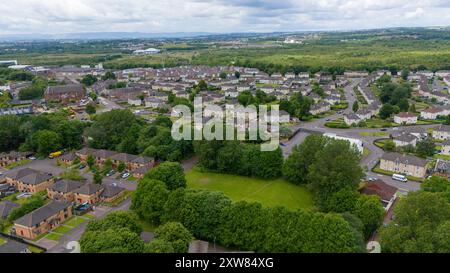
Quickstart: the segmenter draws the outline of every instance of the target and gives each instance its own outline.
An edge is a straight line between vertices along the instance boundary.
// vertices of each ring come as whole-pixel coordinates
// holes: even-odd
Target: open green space
[[[64,223],[64,224],[68,226],[75,227],[81,224],[86,221],[86,219],[79,217],[73,217],[73,218]]]
[[[189,188],[196,188],[222,192],[234,201],[239,201],[243,200],[253,202],[258,202],[267,207],[279,206],[283,206],[293,210],[298,209],[309,209],[313,207],[312,196],[306,187],[294,185],[282,179],[270,180],[265,180],[254,178],[232,175],[204,172],[200,172],[194,168],[186,174],[187,183]]]
[[[389,120],[384,120],[380,118],[376,117],[374,117],[365,121],[366,127],[371,128],[376,128],[391,127],[396,126],[398,125],[394,123]]]
[[[51,240],[55,241],[59,241],[62,236],[61,234],[51,233],[50,233],[46,235],[45,238]]]
[[[332,128],[337,128],[346,129],[350,128],[350,126],[346,124],[342,118],[339,118],[334,120],[324,123],[326,124],[323,124],[327,127]]]
[[[385,139],[378,139],[374,141],[374,145],[378,147],[383,149],[385,144],[390,141],[392,141],[391,139],[387,138]]]
[[[358,134],[361,136],[365,137],[378,136],[382,137],[384,136],[388,136],[388,133],[384,132],[380,132],[382,131],[378,132],[359,132]]]
[[[6,243],[6,240],[2,237],[0,237],[0,246]]]
[[[6,169],[11,169],[27,164],[31,162],[31,160],[27,159],[26,159],[16,162],[10,164],[6,166]]]

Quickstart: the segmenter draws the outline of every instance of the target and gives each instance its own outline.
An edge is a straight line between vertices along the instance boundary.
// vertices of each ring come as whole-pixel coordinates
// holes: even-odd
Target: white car
[[[17,195],[16,199],[17,197],[17,199],[26,198],[32,195],[31,193],[24,193]]]
[[[122,176],[122,179],[125,179],[129,177],[130,175],[130,173],[126,173],[122,174],[121,178]]]

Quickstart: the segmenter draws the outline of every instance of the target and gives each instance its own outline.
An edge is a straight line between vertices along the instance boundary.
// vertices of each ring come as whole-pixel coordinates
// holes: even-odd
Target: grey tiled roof
[[[427,162],[425,161],[427,160],[414,156],[401,154],[399,153],[386,153],[380,158],[388,161],[392,161],[402,163],[406,165],[412,165],[421,167],[425,167]]]
[[[96,184],[90,183],[86,183],[88,184],[85,184],[79,188],[73,191],[74,192],[80,194],[87,195],[91,195],[96,193],[97,192],[102,190],[103,188],[103,186]]]
[[[71,192],[78,188],[80,188],[83,184],[82,182],[71,180],[66,180],[66,179],[58,181],[48,189],[59,192],[66,193]]]
[[[103,186],[104,189],[102,193],[101,192],[101,197],[106,198],[114,197],[120,193],[125,190],[125,188],[114,186]]]
[[[39,208],[24,216],[13,222],[17,224],[28,227],[32,227],[40,223],[45,220],[61,211],[70,207],[70,203],[66,202],[52,201],[52,202],[44,206]]]

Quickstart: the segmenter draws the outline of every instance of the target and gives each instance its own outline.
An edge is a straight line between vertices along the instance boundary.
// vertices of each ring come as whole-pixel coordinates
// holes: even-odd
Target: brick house
[[[4,167],[16,162],[26,159],[27,155],[27,153],[11,151],[12,152],[6,153],[0,153],[0,167]]]
[[[103,190],[103,188],[101,185],[89,183],[87,183],[82,186],[78,188],[73,191],[74,195],[74,201],[79,204],[85,204],[83,203],[91,204],[95,204],[101,201],[101,197],[100,196]]]
[[[145,166],[150,168],[154,166],[155,162],[154,158],[123,153],[118,153],[114,151],[103,150],[99,150],[87,148],[84,148],[74,153],[79,157],[82,162],[86,163],[88,156],[91,155],[95,158],[95,163],[99,165],[103,165],[105,161],[109,158],[113,162],[113,167],[117,168],[121,162],[125,163],[127,170],[132,171],[141,167]]]
[[[121,196],[125,193],[125,189],[120,187],[113,186],[109,186],[105,185],[104,187],[103,185],[103,190],[100,195],[101,200],[108,203],[112,202]]]
[[[11,211],[16,208],[20,207],[20,205],[19,204],[8,200],[3,200],[5,201],[0,201],[0,220],[2,219],[6,219]]]
[[[421,118],[425,119],[429,119],[432,120],[437,119],[438,116],[443,116],[449,113],[445,110],[441,108],[433,107],[432,108],[428,108],[421,111],[420,114]]]
[[[26,192],[35,193],[45,190],[49,187],[54,184],[54,179],[52,175],[48,173],[44,173],[30,168],[26,168],[17,171],[13,173],[6,176],[6,181],[7,183],[16,187],[18,191],[22,192]]]
[[[53,86],[49,86],[44,93],[44,99],[47,101],[56,101],[64,103],[68,103],[72,101],[78,101],[82,99],[85,95],[85,91],[82,84],[68,84],[70,85]]]
[[[64,179],[64,180],[57,181],[57,182],[47,189],[47,194],[48,198],[53,200],[60,201],[74,202],[75,200],[75,195],[73,191],[79,188],[83,185],[83,183],[78,181],[68,180]]]
[[[77,158],[79,158],[74,154],[76,153],[66,153],[68,154],[64,154],[57,159],[64,163],[70,165],[72,165]]]
[[[397,192],[397,188],[389,185],[387,184],[383,181],[379,179],[376,180],[371,182],[367,182],[367,184],[359,191],[362,193],[368,195],[376,195],[381,198],[380,199],[385,210],[388,211],[397,197],[396,192]]]
[[[58,227],[61,223],[65,221],[72,216],[72,205],[67,202],[63,202],[54,201],[44,206],[39,208],[24,216],[14,221],[14,225],[12,231],[16,235],[28,239],[34,239],[38,236],[46,233]]]
[[[405,155],[397,153],[384,153],[380,160],[380,168],[383,170],[396,173],[408,175],[416,177],[425,177],[426,173],[426,167],[427,161],[421,158],[409,155]]]

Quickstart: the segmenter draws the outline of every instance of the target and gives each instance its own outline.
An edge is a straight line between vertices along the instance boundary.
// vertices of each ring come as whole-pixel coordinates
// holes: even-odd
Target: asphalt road
[[[377,163],[380,157],[383,155],[384,151],[373,144],[375,140],[381,138],[376,136],[361,136],[359,132],[378,132],[381,130],[377,128],[353,128],[347,129],[329,128],[324,125],[328,120],[332,120],[343,117],[343,114],[351,112],[353,103],[356,99],[356,96],[353,91],[353,87],[358,84],[360,80],[353,80],[353,82],[344,88],[349,107],[341,114],[336,114],[308,122],[302,123],[294,129],[301,129],[290,141],[283,143],[282,150],[285,157],[289,156],[294,146],[302,143],[307,136],[313,133],[317,134],[330,133],[334,133],[337,135],[346,137],[355,138],[362,140],[363,146],[369,150],[370,154],[361,160],[361,165],[369,170],[371,170]],[[383,175],[367,171],[366,173],[368,178],[380,179],[390,185],[394,186],[403,191],[415,191],[420,189],[420,183],[412,181],[408,181],[407,183],[397,181],[392,179],[391,176]],[[415,126],[408,126],[408,128],[414,127],[429,128],[436,126],[437,125],[417,125]],[[394,128],[386,128],[386,133],[389,134],[396,131]]]

